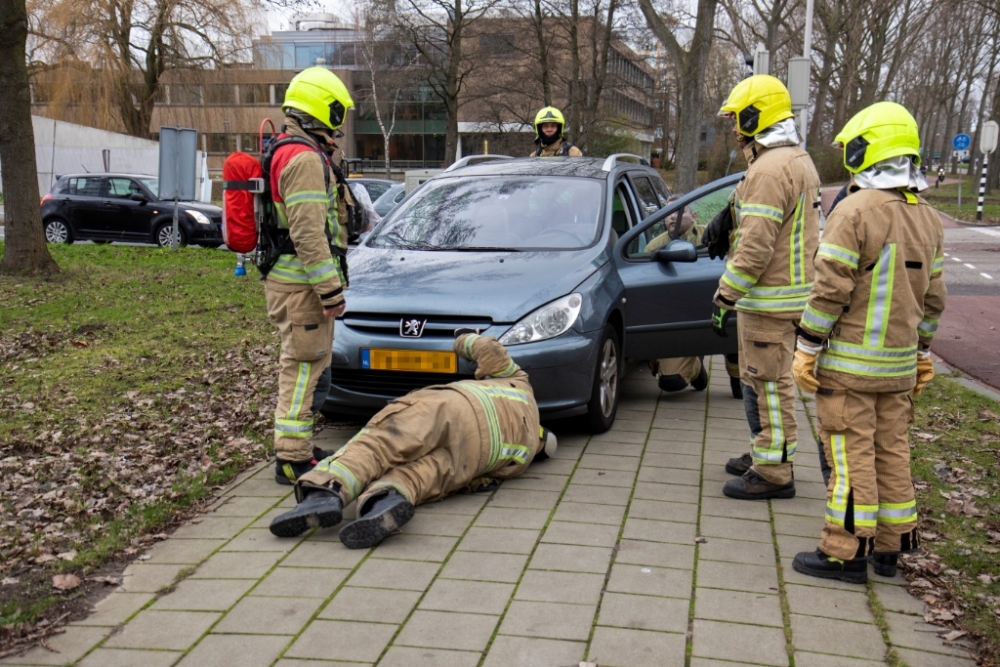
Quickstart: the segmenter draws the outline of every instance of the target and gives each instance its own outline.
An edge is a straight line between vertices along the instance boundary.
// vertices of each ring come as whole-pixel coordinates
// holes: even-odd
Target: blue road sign
[[[960,133],[955,136],[953,140],[953,148],[958,151],[968,150],[971,145],[971,138],[968,134]]]

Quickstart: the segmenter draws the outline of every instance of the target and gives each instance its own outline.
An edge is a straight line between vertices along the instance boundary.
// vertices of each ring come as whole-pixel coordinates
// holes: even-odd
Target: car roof
[[[142,174],[133,174],[118,172],[86,172],[82,173],[61,174],[58,178],[70,178],[85,177],[89,176],[94,177],[122,177],[146,179],[150,178],[157,179],[158,177],[154,175]]]
[[[605,180],[612,172],[602,170],[607,158],[585,157],[547,157],[545,158],[515,158],[507,160],[493,160],[463,167],[454,171],[439,175],[435,179],[456,176],[515,175],[566,176],[590,178]],[[639,167],[633,163],[620,163],[616,168],[620,166]]]

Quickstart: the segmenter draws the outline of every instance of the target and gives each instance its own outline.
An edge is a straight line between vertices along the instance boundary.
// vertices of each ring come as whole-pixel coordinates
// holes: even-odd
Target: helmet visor
[[[330,112],[329,117],[330,126],[334,129],[338,128],[343,125],[346,115],[346,109],[342,103],[336,100],[329,105]]]
[[[864,164],[867,150],[869,143],[863,136],[858,136],[848,142],[845,148],[845,154],[844,159],[845,165],[849,168],[857,170]]]

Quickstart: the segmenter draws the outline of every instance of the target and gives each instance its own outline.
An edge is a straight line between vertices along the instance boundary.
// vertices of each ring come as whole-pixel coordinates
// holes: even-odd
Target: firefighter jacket
[[[536,149],[528,157],[551,157],[556,156],[579,157],[583,157],[583,153],[564,138],[560,139],[547,146],[543,145],[540,139],[535,139]]]
[[[743,149],[750,167],[734,192],[733,217],[736,230],[725,271],[720,282],[718,295],[729,308],[735,303],[735,309],[787,320],[797,319],[805,305],[814,277],[813,259],[818,245],[819,192],[820,180],[809,155],[796,145],[766,146],[751,140]]]
[[[334,307],[343,301],[343,277],[340,267],[340,257],[346,255],[347,231],[338,222],[336,190],[328,163],[324,165],[325,158],[319,151],[302,144],[291,144],[280,147],[276,152],[271,163],[270,184],[279,226],[287,228],[296,252],[281,255],[267,277],[268,287],[291,292],[307,286],[315,291],[324,307]],[[285,117],[285,134],[305,138],[315,143],[293,118]]]
[[[817,376],[830,378],[852,390],[875,393],[906,391],[914,387],[918,348],[928,349],[945,306],[946,289],[943,278],[943,228],[937,212],[921,198],[905,189],[862,189],[847,196],[830,215],[816,259],[816,279],[800,324],[803,337],[815,343],[827,341],[817,360]]]

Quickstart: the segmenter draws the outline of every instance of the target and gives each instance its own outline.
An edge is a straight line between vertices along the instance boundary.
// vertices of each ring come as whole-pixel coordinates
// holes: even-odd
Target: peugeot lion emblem
[[[412,318],[402,318],[400,322],[400,336],[406,338],[421,338],[426,323],[426,319]]]

